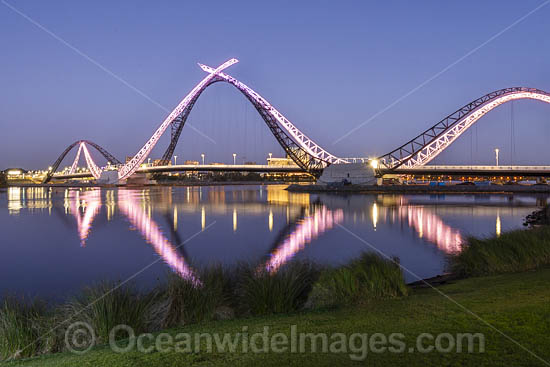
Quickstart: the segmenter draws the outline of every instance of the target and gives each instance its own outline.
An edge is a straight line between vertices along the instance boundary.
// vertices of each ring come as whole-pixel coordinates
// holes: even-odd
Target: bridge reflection
[[[280,267],[289,261],[308,244],[313,240],[332,228],[343,221],[344,215],[343,210],[339,209],[332,211],[322,205],[314,205],[312,208],[313,213],[310,215],[304,215],[292,223],[288,223],[287,227],[294,227],[290,233],[277,241],[274,250],[270,253],[269,259],[264,266],[267,271],[272,273],[278,271]],[[284,232],[288,231],[286,227]]]
[[[408,206],[406,207],[399,207],[399,215],[401,219],[407,219],[409,226],[415,230],[420,238],[425,238],[430,242],[434,243],[441,250],[448,254],[452,254],[460,252],[464,241],[460,231],[451,227],[443,222],[443,221],[437,214],[426,208],[415,206]]]
[[[81,191],[71,190],[67,190],[65,193],[65,209],[71,213],[75,218],[77,222],[78,233],[80,238],[81,246],[85,246],[86,240],[90,234],[91,226],[95,218],[99,213],[102,205],[101,196],[101,189],[93,189],[88,191],[84,191],[80,196]],[[84,208],[84,215],[81,215],[81,208]]]
[[[165,237],[160,228],[147,211],[142,207],[138,201],[140,195],[134,191],[122,189],[118,191],[118,206],[121,211],[128,219],[134,228],[136,228],[147,242],[152,245],[155,251],[173,271],[183,278],[190,281],[196,285],[200,285],[201,283],[190,266],[186,263],[185,259],[173,244]],[[184,245],[182,243],[177,246]]]
[[[445,218],[483,218],[485,222],[493,222],[494,234],[499,235],[506,227],[505,218],[520,218],[538,205],[546,204],[547,198],[514,196],[461,197],[436,197],[428,195],[404,196],[400,195],[354,196],[311,195],[306,193],[292,193],[284,190],[284,186],[259,187],[208,187],[121,189],[99,189],[21,188],[11,187],[6,194],[9,215],[18,215],[22,210],[54,212],[66,219],[73,218],[65,223],[74,229],[75,222],[80,245],[85,246],[94,227],[118,217],[125,218],[174,272],[199,284],[198,276],[193,270],[183,248],[179,249],[178,225],[194,220],[195,226],[204,230],[214,215],[226,218],[230,225],[223,230],[238,233],[248,229],[247,225],[249,217],[265,217],[264,232],[279,231],[270,247],[265,250],[260,266],[271,272],[275,272],[339,223],[345,224],[362,223],[361,230],[384,231],[395,224],[402,233],[413,231],[417,237],[429,244],[433,244],[442,252],[452,254],[460,251],[464,241],[463,234]],[[154,218],[165,217],[167,225],[160,226]]]

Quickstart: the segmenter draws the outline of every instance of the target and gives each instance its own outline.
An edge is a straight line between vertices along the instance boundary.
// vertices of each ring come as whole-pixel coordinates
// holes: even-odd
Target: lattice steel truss
[[[381,168],[395,169],[401,166],[411,168],[424,165],[431,161],[445,149],[478,120],[488,112],[502,104],[512,100],[521,99],[534,99],[550,103],[550,93],[537,89],[521,87],[513,87],[499,90],[489,93],[462,107],[408,142],[388,153],[378,158]]]
[[[118,159],[108,152],[103,148],[97,144],[88,140],[78,140],[70,145],[64,150],[53,164],[51,169],[47,174],[42,183],[48,183],[51,179],[53,175],[57,170],[59,166],[67,154],[77,145],[79,145],[79,149],[77,154],[77,158],[73,163],[71,167],[71,172],[75,173],[74,172],[78,163],[78,158],[80,157],[80,153],[83,149],[85,154],[88,166],[92,173],[96,175],[100,175],[101,171],[93,161],[87,150],[85,145],[87,144],[93,147],[112,164],[116,165],[120,165],[122,164]]]
[[[211,85],[218,82],[226,82],[234,86],[251,102],[281,146],[292,160],[301,168],[305,171],[317,177],[322,173],[322,169],[331,163],[314,156],[301,145],[296,142],[289,136],[288,131],[281,127],[277,118],[270,110],[270,105],[265,105],[263,98],[257,98],[257,94],[250,93],[250,89],[245,86],[232,77],[225,75],[225,77],[217,76],[208,82],[194,97],[190,102],[188,106],[174,121],[172,125],[171,136],[171,141],[159,164],[165,165],[170,161],[180,137],[184,126],[191,110],[199,97],[206,88]]]
[[[101,169],[93,162],[85,144],[93,146],[110,162],[118,166],[118,178],[123,181],[132,175],[149,155],[169,125],[172,133],[170,143],[159,163],[165,165],[170,162],[189,114],[202,92],[209,86],[218,82],[226,82],[238,89],[253,105],[288,156],[303,170],[317,177],[321,175],[323,169],[331,164],[364,163],[373,162],[366,158],[338,158],[322,148],[297,128],[266,100],[256,92],[243,83],[222,71],[239,61],[235,59],[231,59],[216,68],[198,64],[208,75],[194,87],[191,91],[166,118],[140,150],[124,165],[96,143],[85,140],[80,140],[70,145],[60,156],[52,166],[52,170],[47,175],[44,182],[48,182],[67,153],[77,144],[81,144],[74,163],[71,168],[71,172],[75,171],[81,151],[83,150],[90,170],[97,179],[101,174]],[[427,164],[451,144],[465,131],[484,115],[501,104],[516,99],[534,99],[550,103],[550,94],[541,90],[521,87],[502,89],[488,94],[462,107],[416,137],[394,150],[378,158],[378,167],[393,170],[401,166],[411,168]]]

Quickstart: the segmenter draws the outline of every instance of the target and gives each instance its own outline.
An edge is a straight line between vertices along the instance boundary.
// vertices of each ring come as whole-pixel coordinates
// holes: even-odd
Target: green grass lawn
[[[232,365],[263,367],[285,365],[308,366],[365,365],[439,366],[444,365],[465,366],[501,365],[506,366],[536,366],[545,364],[526,351],[432,289],[419,289],[412,292],[410,296],[399,299],[375,301],[365,305],[329,310],[306,312],[291,315],[263,317],[203,323],[168,331],[173,335],[182,332],[238,333],[246,324],[249,334],[262,331],[265,324],[270,327],[270,333],[283,332],[289,333],[290,325],[297,325],[299,332],[326,333],[384,333],[405,333],[407,348],[405,353],[368,353],[365,361],[352,361],[347,354],[313,353],[256,354],[252,353],[169,353],[153,352],[149,353],[131,352],[117,355],[106,346],[98,346],[82,356],[64,353],[0,364],[4,366],[206,366]],[[461,280],[455,283],[438,287],[441,291],[532,352],[550,363],[550,268],[535,271]],[[483,333],[485,337],[485,353],[459,353],[430,353],[408,352],[408,348],[415,345],[416,336],[422,333]]]

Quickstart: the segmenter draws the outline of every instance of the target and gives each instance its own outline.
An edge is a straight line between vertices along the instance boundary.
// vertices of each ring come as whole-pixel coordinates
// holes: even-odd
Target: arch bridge
[[[355,163],[360,163],[359,169],[364,170],[368,167],[373,177],[391,173],[397,174],[423,167],[435,158],[484,115],[504,103],[520,99],[532,99],[550,103],[550,93],[537,89],[521,87],[506,88],[489,93],[460,108],[414,138],[390,152],[375,159],[362,157],[356,158],[341,158],[329,153],[299,129],[257,92],[235,78],[225,73],[225,69],[239,61],[232,58],[216,68],[198,64],[207,74],[175,108],[154,132],[152,136],[132,158],[124,164],[98,145],[88,140],[79,140],[67,147],[53,164],[44,181],[49,182],[68,152],[78,145],[78,153],[69,173],[74,176],[81,152],[85,155],[87,165],[93,178],[105,180],[105,170],[117,170],[116,182],[123,182],[139,170],[141,165],[149,155],[167,129],[171,130],[170,142],[160,161],[160,166],[167,166],[174,152],[188,117],[197,100],[205,89],[216,83],[223,82],[232,85],[252,104],[285,152],[297,165],[302,170],[318,178],[327,167]],[[107,167],[98,167],[89,153],[87,145],[94,146],[109,162]]]

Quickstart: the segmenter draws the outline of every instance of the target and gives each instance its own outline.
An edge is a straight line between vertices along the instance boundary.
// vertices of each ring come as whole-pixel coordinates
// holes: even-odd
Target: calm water
[[[9,188],[0,192],[0,255],[0,293],[11,292],[59,298],[102,279],[123,280],[136,274],[134,282],[144,287],[154,286],[169,270],[189,278],[196,278],[194,268],[213,263],[234,264],[244,260],[275,271],[292,259],[307,259],[326,264],[341,264],[374,247],[389,255],[397,256],[405,267],[421,277],[430,277],[445,271],[446,255],[459,251],[466,235],[491,235],[522,226],[523,217],[547,201],[545,196],[461,195],[324,195],[286,192],[283,186],[204,186],[200,187],[159,187],[132,189]],[[406,274],[407,280],[417,280],[410,274]]]

